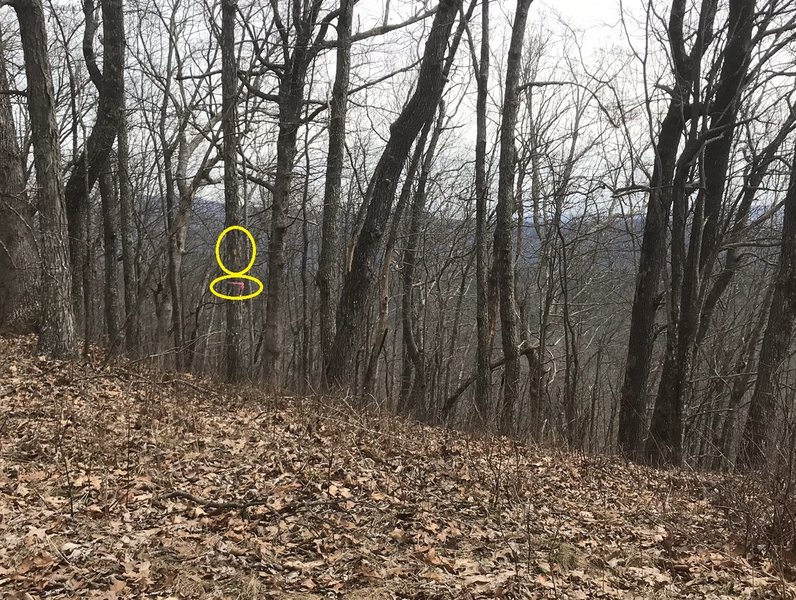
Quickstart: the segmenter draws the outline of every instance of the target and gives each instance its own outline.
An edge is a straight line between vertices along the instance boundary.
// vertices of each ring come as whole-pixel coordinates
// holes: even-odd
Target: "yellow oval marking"
[[[261,294],[264,288],[262,281],[254,277],[247,274],[254,265],[256,257],[256,243],[254,237],[245,227],[234,225],[223,230],[217,240],[215,248],[215,254],[218,265],[225,274],[215,279],[210,283],[209,288],[212,294],[221,299],[235,301],[242,301],[254,298]],[[234,230],[241,231],[246,235],[251,245],[252,249],[250,261],[245,268],[240,271],[231,271],[224,264],[221,258],[220,251],[221,244],[223,239],[229,232]],[[215,289],[216,284],[230,279],[242,279],[255,282],[258,286],[257,291],[241,296],[233,296],[221,293]]]

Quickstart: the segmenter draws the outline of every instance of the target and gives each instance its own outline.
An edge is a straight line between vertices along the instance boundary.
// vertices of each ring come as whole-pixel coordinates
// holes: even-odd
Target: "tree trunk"
[[[754,0],[730,0],[728,34],[723,63],[714,100],[710,104],[710,132],[719,132],[720,136],[706,145],[703,156],[704,190],[698,194],[694,208],[687,255],[685,259],[681,290],[674,289],[670,301],[677,314],[668,327],[666,361],[657,398],[646,451],[647,460],[655,464],[679,464],[682,459],[682,417],[687,404],[688,383],[695,350],[694,342],[698,333],[704,282],[711,276],[718,252],[721,214],[740,98],[751,54],[751,41],[754,17]],[[673,238],[673,285],[677,278],[674,273],[675,249],[685,245],[685,224],[688,210],[687,199],[681,191],[685,184],[685,174],[680,184],[676,183],[674,191],[681,207],[676,211],[681,233],[679,242]],[[681,160],[688,157],[685,149]],[[701,51],[696,54],[701,61]]]
[[[736,429],[742,400],[752,383],[754,373],[750,367],[754,359],[758,344],[764,332],[774,288],[770,287],[765,295],[758,317],[751,325],[746,337],[746,342],[740,353],[735,366],[733,379],[726,405],[726,416],[720,428],[716,427],[713,432],[716,447],[719,451],[713,461],[712,468],[716,470],[724,469],[731,470],[736,462],[737,449],[736,438]]]
[[[125,348],[131,357],[136,358],[140,353],[140,318],[137,297],[137,276],[135,266],[135,252],[132,237],[133,216],[129,164],[129,152],[126,109],[122,107],[123,116],[119,131],[118,154],[118,164],[121,243],[123,269]]]
[[[756,467],[762,465],[771,452],[772,439],[771,424],[776,412],[775,394],[778,372],[787,356],[792,338],[793,326],[796,315],[796,160],[791,167],[791,175],[785,202],[780,258],[768,320],[759,356],[757,376],[744,432],[740,459],[744,467]]]
[[[237,59],[235,52],[235,18],[238,0],[222,0],[222,8],[221,50],[222,54],[222,114],[224,178],[225,227],[240,226],[242,222],[238,190],[237,157],[237,98],[238,94]],[[241,301],[226,301],[225,357],[225,372],[227,381],[234,382],[242,381],[247,370],[243,354],[243,307]],[[223,259],[227,269],[236,272],[243,268],[248,261],[242,260],[243,252],[241,241],[241,233],[237,231],[225,237],[226,249]]]
[[[42,319],[38,351],[57,357],[68,357],[74,353],[76,344],[74,318],[70,296],[71,284],[67,227],[62,180],[58,130],[55,119],[53,83],[49,59],[45,20],[40,0],[16,0],[13,5],[19,21],[27,79],[27,99],[30,115],[31,129],[38,190],[38,205],[41,216],[41,254],[43,267],[42,286]]]
[[[131,184],[129,162],[128,124],[124,86],[124,76],[121,77],[122,88],[118,119],[118,145],[117,154],[118,164],[120,219],[122,260],[123,267],[125,348],[129,355],[136,359],[140,352],[140,321],[137,303],[137,281],[132,233],[132,223],[133,217]]]
[[[486,157],[487,133],[487,108],[490,61],[489,26],[489,0],[482,0],[480,62],[477,75],[475,170],[476,224],[475,242],[476,246],[476,285],[477,289],[476,310],[477,339],[476,358],[476,372],[474,405],[476,426],[482,429],[487,425],[490,406],[491,376],[490,362],[491,356],[491,337],[489,332],[488,297],[487,214],[487,203],[488,189]]]
[[[171,331],[174,349],[175,367],[178,371],[183,368],[183,302],[181,272],[183,246],[181,240],[186,230],[179,226],[180,215],[177,207],[176,188],[172,168],[173,151],[168,146],[164,128],[161,127],[161,139],[163,144],[164,162],[163,166],[165,182],[168,239],[167,278],[171,302]],[[163,113],[163,120],[165,120],[165,100],[164,98]]]
[[[692,159],[684,160],[681,154],[671,188],[672,192],[672,227],[670,288],[667,305],[668,311],[666,347],[662,371],[648,438],[646,442],[645,459],[652,464],[679,464],[682,457],[682,415],[683,405],[675,401],[675,397],[679,397],[679,385],[677,381],[677,366],[681,350],[679,342],[682,338],[681,333],[691,325],[683,321],[681,314],[681,301],[684,291],[686,252],[686,230],[688,211],[688,195],[685,188],[686,179],[691,173]],[[686,146],[695,139],[690,137]],[[701,217],[694,214],[694,221]],[[692,135],[696,128],[692,126]]]
[[[444,110],[444,101],[441,100],[439,117],[433,132],[423,163],[417,189],[414,194],[410,218],[407,245],[403,256],[402,269],[402,339],[403,343],[402,356],[402,374],[398,410],[423,419],[429,417],[420,410],[425,407],[427,385],[426,362],[422,339],[422,331],[416,329],[412,289],[413,285],[413,272],[416,265],[420,225],[425,211],[426,192],[431,164],[443,126]],[[414,177],[430,131],[434,122],[431,118],[423,128],[408,171],[406,175],[396,214],[400,213],[411,194]],[[462,36],[478,1],[472,0],[467,12],[462,18],[452,39],[443,72],[443,78],[447,79],[458,49]],[[397,225],[394,220],[391,235],[395,232]]]
[[[417,325],[415,321],[413,296],[414,272],[419,251],[421,226],[425,216],[426,196],[426,189],[431,166],[443,124],[445,109],[441,100],[438,119],[431,136],[424,159],[410,211],[407,240],[403,255],[402,268],[402,333],[404,345],[404,358],[411,360],[411,371],[404,366],[404,373],[413,372],[413,380],[410,393],[402,399],[401,411],[420,417],[425,404],[427,382],[426,377],[426,359],[422,335],[416,335]]]
[[[120,334],[118,317],[119,313],[117,244],[116,233],[118,229],[117,221],[118,203],[112,175],[106,171],[100,175],[99,184],[102,212],[103,241],[104,255],[104,312],[108,346],[110,354],[115,354],[119,350]]]
[[[443,63],[453,23],[461,5],[461,0],[441,0],[427,41],[416,88],[411,98],[391,127],[391,134],[372,178],[368,194],[369,200],[363,224],[354,249],[351,266],[345,276],[337,314],[337,328],[326,379],[335,386],[348,389],[353,382],[354,365],[357,345],[361,338],[363,323],[376,274],[376,261],[386,225],[389,218],[399,177],[412,145],[424,123],[433,116],[445,86]]]
[[[9,94],[0,92],[0,173],[4,174],[0,181],[0,279],[3,283],[0,289],[0,334],[18,334],[34,332],[39,320],[39,275],[38,256],[33,226],[34,206],[30,203],[24,190],[25,185],[22,159],[17,140]],[[2,37],[0,40],[0,91],[9,89]]]
[[[513,427],[514,412],[519,393],[520,360],[515,308],[514,275],[512,241],[512,218],[514,211],[515,145],[515,132],[519,103],[519,91],[518,86],[521,67],[522,51],[528,13],[532,0],[518,0],[508,53],[500,138],[500,148],[496,226],[494,239],[495,265],[497,271],[502,344],[505,363],[503,397],[499,418],[499,428],[502,433],[510,433]]]
[[[299,371],[301,375],[298,388],[302,393],[306,392],[311,385],[312,340],[313,332],[312,320],[310,315],[313,310],[312,301],[309,290],[309,272],[308,268],[310,243],[309,238],[308,207],[310,192],[310,175],[311,171],[309,130],[308,127],[305,131],[304,147],[305,173],[302,189],[301,212],[302,216],[301,235],[302,242],[300,276],[301,274],[301,302],[302,306],[301,329],[301,365]]]
[[[424,127],[420,135],[405,175],[400,196],[395,210],[387,239],[381,271],[379,318],[379,324],[376,330],[386,332],[389,304],[389,276],[399,229],[405,209],[411,197],[416,173],[420,163],[432,122],[428,122]],[[381,337],[372,348],[364,380],[363,390],[365,394],[372,394],[374,390],[374,382],[378,360],[378,355],[383,341]],[[397,409],[401,410],[404,400],[408,397],[411,385],[411,370],[407,361],[404,365],[401,390]]]
[[[655,148],[655,163],[650,182],[650,193],[646,214],[632,309],[623,384],[620,397],[618,441],[620,449],[626,457],[640,461],[644,454],[647,402],[647,386],[654,343],[654,333],[658,301],[658,286],[666,255],[666,237],[672,198],[672,182],[675,172],[677,153],[685,123],[685,109],[691,89],[688,62],[683,43],[683,25],[686,8],[684,0],[673,0],[668,28],[670,45],[672,49],[675,84],[667,113],[661,123]]]
[[[796,125],[796,107],[792,107],[790,113],[771,142],[754,157],[748,171],[745,175],[742,191],[737,201],[738,207],[735,213],[733,226],[726,236],[731,239],[741,233],[746,227],[753,204],[758,197],[765,178],[769,172],[769,168],[779,155],[780,148]],[[710,289],[705,295],[705,300],[701,310],[698,332],[694,343],[696,347],[700,347],[710,326],[713,313],[718,303],[738,272],[743,261],[743,255],[735,248],[730,248],[726,253],[722,271],[716,276]]]
[[[281,30],[285,67],[279,82],[279,133],[277,141],[276,171],[272,193],[271,228],[268,244],[268,279],[263,340],[263,367],[265,386],[274,389],[282,384],[282,366],[280,362],[284,341],[284,307],[287,290],[285,273],[286,255],[286,235],[289,224],[288,215],[294,164],[297,150],[297,139],[303,108],[307,70],[317,50],[312,44],[312,33],[317,20],[320,2],[316,0],[312,3],[304,3],[303,9],[299,9],[297,3],[292,6],[292,13],[295,18],[296,36],[292,43],[288,44],[287,31]]]
[[[334,338],[335,328],[335,299],[338,281],[337,259],[339,255],[339,236],[338,225],[341,191],[341,180],[345,155],[345,145],[347,98],[349,82],[351,39],[351,26],[354,2],[350,0],[340,0],[340,13],[337,24],[336,70],[330,105],[329,135],[325,182],[321,245],[317,276],[320,299],[320,331],[323,378],[330,359],[330,352]]]
[[[103,60],[102,73],[97,65],[93,42],[97,26],[94,16],[95,6],[93,0],[84,0],[83,8],[86,20],[83,42],[83,52],[90,77],[99,93],[96,122],[81,154],[76,159],[65,188],[65,198],[68,222],[72,270],[74,274],[83,272],[85,268],[87,247],[81,234],[88,209],[88,197],[96,181],[106,169],[118,129],[119,108],[122,104],[123,90],[123,71],[125,46],[122,5],[122,0],[102,0]],[[74,277],[72,291],[75,306],[80,306],[82,293],[79,277]]]

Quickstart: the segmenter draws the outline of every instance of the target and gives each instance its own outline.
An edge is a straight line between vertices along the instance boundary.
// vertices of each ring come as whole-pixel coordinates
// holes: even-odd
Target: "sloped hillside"
[[[536,452],[504,440],[474,438],[356,409],[337,400],[260,398],[252,389],[229,394],[205,381],[125,367],[106,368],[48,361],[35,356],[33,338],[0,339],[0,591],[3,598],[228,598],[232,599],[391,598],[779,598],[791,594],[791,587],[768,572],[765,563],[749,564],[733,543],[721,512],[704,496],[712,482],[681,474],[649,471],[610,460]]]

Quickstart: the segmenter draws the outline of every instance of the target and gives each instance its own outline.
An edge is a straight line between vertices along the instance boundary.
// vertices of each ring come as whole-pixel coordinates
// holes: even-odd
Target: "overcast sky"
[[[619,0],[535,0],[531,6],[530,18],[550,15],[556,12],[565,17],[568,23],[579,29],[592,29],[607,25],[613,25],[618,22],[619,14]],[[417,12],[423,8],[423,4],[404,0],[391,0],[391,21],[395,22]],[[368,0],[357,5],[356,14],[368,21],[373,20],[379,22],[383,13],[385,0],[376,1]],[[504,11],[511,14],[516,6],[516,0],[493,0],[493,19]],[[624,0],[626,7],[634,7],[638,4],[638,0]],[[436,0],[430,0],[426,4],[431,7],[436,4]]]
[[[613,25],[618,21],[619,13],[619,0],[545,0],[535,7],[535,11],[543,7],[556,10],[566,17],[568,22],[577,27],[585,29],[599,28],[606,24]]]

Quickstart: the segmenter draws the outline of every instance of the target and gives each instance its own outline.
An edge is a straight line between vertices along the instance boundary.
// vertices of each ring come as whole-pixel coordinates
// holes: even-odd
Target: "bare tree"
[[[291,18],[286,22],[282,17],[277,0],[272,0],[270,4],[282,54],[282,66],[275,68],[258,50],[257,54],[264,68],[275,73],[278,79],[278,91],[275,97],[259,90],[244,77],[244,82],[250,92],[264,99],[278,102],[278,132],[276,147],[276,168],[271,190],[272,196],[270,233],[268,241],[268,286],[266,292],[266,306],[262,348],[262,369],[267,385],[275,389],[281,385],[281,356],[283,351],[285,323],[284,313],[286,297],[285,249],[289,222],[288,214],[294,165],[305,100],[308,69],[320,51],[329,24],[337,13],[331,13],[324,18],[320,31],[315,36],[313,31],[320,18],[321,0],[301,3],[291,0],[288,8]]]
[[[40,0],[17,0],[11,4],[17,14],[23,46],[27,83],[27,99],[30,116],[38,192],[38,205],[41,216],[42,298],[42,318],[39,342],[39,350],[57,357],[67,357],[75,352],[75,326],[70,298],[71,282],[66,214],[64,201],[58,131],[55,120],[53,83],[49,59],[45,20]]]
[[[126,109],[125,78],[121,78],[122,87],[121,103],[118,107],[119,112],[118,123],[119,127],[117,155],[118,165],[120,221],[125,317],[124,325],[125,341],[125,348],[130,355],[137,357],[140,351],[140,318],[137,288],[138,282],[134,256],[135,250],[132,237],[133,217],[133,205],[130,164],[130,153],[127,108]]]
[[[477,63],[473,50],[473,60],[476,65],[476,82],[477,86],[475,170],[476,222],[475,242],[476,246],[476,285],[477,289],[476,314],[477,336],[475,396],[475,410],[477,422],[482,426],[486,425],[490,403],[491,373],[490,367],[491,349],[491,336],[489,330],[488,286],[487,225],[487,202],[488,190],[487,167],[487,108],[490,62],[489,0],[482,0],[480,52],[480,59]]]
[[[221,7],[222,15],[221,38],[222,64],[222,114],[224,177],[225,227],[240,226],[242,221],[238,190],[237,158],[238,144],[237,134],[238,70],[237,57],[235,51],[235,24],[237,0],[223,0]],[[226,376],[229,381],[242,381],[247,370],[243,352],[243,311],[240,301],[228,301],[226,308],[225,357],[226,363]],[[243,255],[239,233],[226,242],[226,254],[225,263],[228,269],[237,268]]]
[[[445,104],[441,101],[437,122],[432,131],[421,169],[420,174],[410,208],[407,238],[402,261],[402,337],[404,345],[403,359],[409,363],[403,367],[401,410],[419,416],[423,414],[426,397],[427,378],[426,373],[426,356],[423,339],[419,336],[413,299],[415,286],[414,273],[420,248],[420,232],[425,215],[428,182],[432,163],[443,126],[445,114]]]
[[[703,281],[710,277],[714,268],[721,234],[720,225],[728,170],[741,94],[750,60],[755,0],[732,0],[729,5],[728,32],[721,71],[715,86],[715,96],[704,101],[697,96],[696,101],[710,106],[708,129],[697,134],[697,120],[693,119],[689,142],[679,158],[674,181],[671,268],[671,283],[669,299],[670,316],[667,328],[667,348],[646,449],[647,459],[656,464],[680,463],[682,459],[682,421],[693,358],[695,336],[698,332]],[[703,145],[702,165],[703,189],[697,193],[686,254],[686,225],[688,210],[686,183],[694,160]],[[708,5],[710,12],[716,9]]]
[[[324,195],[322,231],[318,270],[316,278],[320,296],[320,307],[319,320],[323,374],[328,364],[335,331],[335,312],[338,277],[337,258],[339,254],[338,243],[339,235],[337,222],[339,213],[341,193],[341,179],[343,170],[348,92],[350,74],[351,30],[354,2],[350,0],[340,0],[339,15],[337,25],[336,67],[334,84],[330,101],[329,135]]]
[[[103,48],[102,71],[97,63],[94,42],[97,27],[94,0],[85,0],[83,6],[86,22],[83,40],[83,54],[90,77],[99,94],[96,121],[83,150],[76,159],[65,188],[66,205],[69,227],[70,254],[73,274],[73,301],[77,311],[86,301],[82,294],[81,280],[76,274],[85,272],[86,266],[88,196],[99,178],[106,170],[119,126],[120,107],[122,103],[125,44],[121,0],[101,0]]]
[[[750,404],[749,413],[744,431],[741,461],[747,467],[758,466],[769,456],[772,437],[770,424],[776,409],[776,386],[780,368],[785,359],[792,340],[793,325],[796,318],[796,160],[792,160],[789,185],[784,204],[784,214],[780,255],[776,278],[774,283],[768,319],[759,356],[756,381]]]
[[[330,362],[326,374],[328,381],[343,388],[351,387],[356,344],[361,337],[365,312],[375,277],[375,265],[385,226],[389,218],[399,177],[412,144],[425,122],[433,116],[445,86],[443,75],[445,53],[453,24],[461,6],[460,0],[441,0],[428,36],[415,91],[391,127],[391,134],[369,186],[365,216],[354,250],[350,268],[345,275],[337,315],[337,328]]]
[[[659,305],[658,288],[666,254],[666,232],[673,195],[672,183],[676,166],[678,147],[681,141],[686,120],[691,112],[689,101],[694,78],[693,65],[700,63],[704,48],[712,37],[712,21],[715,11],[713,0],[706,0],[702,4],[697,34],[690,54],[685,51],[684,38],[685,0],[673,0],[668,23],[668,38],[674,60],[672,65],[674,82],[667,112],[660,124],[654,149],[655,161],[650,180],[650,188],[631,315],[624,380],[622,387],[619,420],[619,446],[628,457],[640,459],[643,454],[646,424],[647,397],[646,393],[653,348],[656,313]]]
[[[393,4],[372,28],[357,29],[355,0],[224,0],[210,4],[127,0],[127,41],[117,0],[93,0],[74,10],[53,2],[47,21],[59,38],[50,55],[59,88],[49,102],[69,154],[49,168],[75,178],[77,257],[87,342],[104,342],[162,366],[262,384],[272,392],[308,393],[318,381],[329,393],[350,390],[420,419],[486,428],[599,452],[619,449],[633,459],[720,467],[733,464],[755,382],[755,359],[766,329],[783,333],[787,301],[767,298],[775,294],[775,256],[784,239],[779,215],[791,171],[790,141],[796,128],[793,73],[782,67],[794,38],[796,12],[781,0],[753,0],[647,2],[644,47],[636,49],[628,7],[626,47],[584,48],[579,31],[558,20],[540,19],[528,27],[531,0],[519,0],[515,16],[494,21],[495,2],[437,0],[420,9]],[[37,282],[19,283],[55,255],[38,254],[29,227],[57,230],[58,223],[35,217],[37,185],[45,199],[46,170],[35,182],[26,163],[33,138],[37,171],[42,148],[58,150],[54,125],[29,131],[21,93],[0,94],[0,160],[10,176],[1,179],[0,265],[2,322],[17,325],[7,294],[32,317],[26,294]],[[212,253],[220,230],[244,224],[264,247],[253,273],[265,280],[266,294],[251,303],[217,302],[206,289],[218,272]],[[768,453],[780,432],[748,433],[772,418],[796,365],[767,335],[747,434]],[[244,237],[233,230],[222,244],[224,264],[239,270],[248,258]],[[14,87],[17,45],[8,43],[6,64]],[[464,69],[455,49],[461,40],[469,45],[471,68]],[[109,152],[102,167],[91,164],[101,146]],[[418,55],[407,58],[394,51],[414,44]],[[126,40],[131,68],[118,59]],[[503,352],[491,356],[499,327]],[[481,25],[468,30],[477,7]],[[654,414],[646,399],[656,389]],[[402,10],[411,17],[389,23]]]
[[[0,36],[0,171],[5,174],[0,180],[0,276],[3,285],[0,294],[0,333],[30,333],[38,326],[40,308],[38,303],[39,281],[37,248],[33,226],[34,206],[26,195],[23,168],[23,161],[17,140],[17,134],[14,124],[3,39]]]
[[[154,96],[147,100],[155,108],[153,113],[144,112],[145,124],[155,143],[155,161],[158,166],[157,193],[165,207],[167,238],[165,242],[167,296],[161,295],[159,286],[157,306],[161,317],[170,319],[170,327],[161,327],[162,334],[171,336],[175,368],[184,369],[189,363],[186,331],[186,291],[183,287],[183,266],[194,201],[199,191],[210,182],[210,173],[221,158],[217,148],[220,137],[219,125],[221,112],[210,107],[214,86],[190,85],[192,78],[184,76],[189,60],[178,45],[185,28],[195,23],[197,16],[177,1],[166,14],[158,3],[150,4],[155,23],[161,26],[154,33],[140,27],[138,31],[140,52],[134,54],[139,67],[154,87]],[[192,56],[192,61],[209,67],[217,58],[220,47],[216,44],[207,44],[197,56]],[[165,59],[152,48],[151,40],[144,35],[154,35],[154,39],[165,43]]]
[[[500,431],[509,432],[513,427],[514,412],[519,394],[520,360],[515,310],[514,263],[512,216],[516,209],[514,199],[515,157],[515,132],[519,103],[519,82],[521,71],[522,51],[528,13],[532,0],[518,0],[508,52],[500,137],[500,150],[496,223],[494,242],[494,267],[497,273],[499,298],[502,345],[505,364],[503,391],[503,400],[500,411]]]
[[[103,171],[100,175],[100,191],[102,207],[105,282],[104,287],[105,317],[109,346],[113,352],[121,349],[119,317],[119,270],[117,233],[120,229],[119,220],[119,195],[111,172],[112,162],[109,155]],[[114,133],[118,133],[124,105],[124,57],[126,49],[122,0],[103,0],[103,61],[102,86],[97,90],[104,96],[102,109],[108,111],[110,126],[117,128]]]

